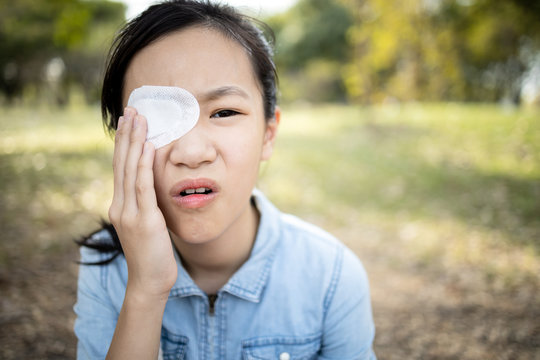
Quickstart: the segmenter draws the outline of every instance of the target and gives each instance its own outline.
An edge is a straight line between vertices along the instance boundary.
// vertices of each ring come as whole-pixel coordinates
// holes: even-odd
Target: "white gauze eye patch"
[[[138,113],[146,117],[148,130],[146,139],[154,145],[156,149],[166,145],[186,134],[195,126],[198,120],[200,112],[199,104],[194,96],[188,91],[179,87],[159,86],[143,86],[132,91],[128,101],[128,106],[134,107]]]

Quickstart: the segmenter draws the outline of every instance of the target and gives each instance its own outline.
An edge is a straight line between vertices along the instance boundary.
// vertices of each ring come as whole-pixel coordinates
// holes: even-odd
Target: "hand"
[[[170,238],[162,212],[158,208],[154,186],[153,165],[155,150],[153,145],[145,140],[147,129],[146,119],[132,108],[126,108],[124,116],[120,117],[116,134],[113,161],[114,183],[114,193],[112,203],[109,210],[109,217],[118,234],[128,266],[128,290],[131,294],[135,293],[138,297],[166,299],[177,278],[177,267]]]

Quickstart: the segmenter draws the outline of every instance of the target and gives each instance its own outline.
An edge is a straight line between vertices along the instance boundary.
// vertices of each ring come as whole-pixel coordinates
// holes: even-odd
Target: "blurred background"
[[[374,345],[379,359],[540,359],[540,2],[533,0],[309,0],[264,2],[230,0],[240,9],[269,23],[275,32],[283,117],[275,156],[262,167],[259,186],[282,210],[300,215],[334,233],[358,254],[370,276],[377,334]],[[76,342],[73,332],[78,250],[73,240],[97,228],[100,218],[105,218],[112,193],[112,141],[103,132],[99,107],[100,85],[107,50],[119,26],[149,5],[148,1],[117,2],[98,0],[0,0],[0,327],[0,359],[74,359]]]

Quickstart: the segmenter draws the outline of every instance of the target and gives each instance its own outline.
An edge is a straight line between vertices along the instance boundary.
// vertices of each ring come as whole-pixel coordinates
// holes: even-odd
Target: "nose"
[[[193,129],[183,136],[172,143],[172,149],[169,156],[172,163],[176,165],[182,165],[191,168],[196,168],[204,164],[212,163],[217,158],[217,151],[214,143],[209,133],[200,121]]]

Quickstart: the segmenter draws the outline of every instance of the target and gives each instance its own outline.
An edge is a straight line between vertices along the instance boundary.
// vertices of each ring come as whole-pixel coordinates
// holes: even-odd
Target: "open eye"
[[[233,116],[240,114],[239,112],[232,110],[220,110],[212,115],[211,118],[221,118]]]

